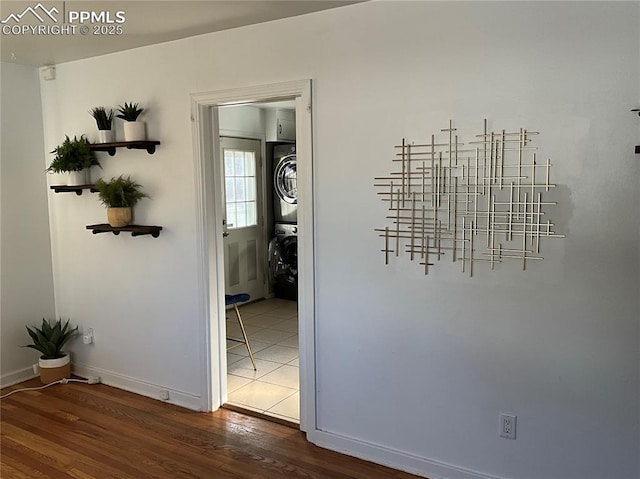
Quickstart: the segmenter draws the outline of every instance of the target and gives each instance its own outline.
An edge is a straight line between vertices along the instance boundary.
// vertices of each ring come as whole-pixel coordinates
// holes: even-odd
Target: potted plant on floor
[[[129,103],[125,102],[124,105],[119,105],[117,117],[125,120],[124,127],[124,133],[125,141],[142,141],[146,140],[146,134],[145,123],[142,121],[138,121],[138,118],[144,110],[144,108],[139,107],[138,103]]]
[[[53,173],[66,173],[66,184],[72,186],[77,186],[89,184],[88,169],[93,166],[101,166],[94,153],[90,148],[89,143],[83,135],[78,139],[75,135],[72,141],[69,136],[65,136],[65,141],[50,152],[56,155],[46,171]]]
[[[122,227],[131,224],[133,220],[133,207],[140,199],[150,197],[141,190],[141,185],[133,181],[129,176],[125,177],[121,175],[115,179],[115,177],[108,181],[101,179],[96,182],[95,186],[98,191],[100,201],[107,207],[107,217],[109,225],[113,227]]]
[[[31,344],[23,346],[38,350],[41,354],[39,360],[40,378],[42,383],[46,384],[70,377],[71,373],[70,355],[62,351],[63,347],[71,338],[77,334],[78,327],[70,328],[68,320],[63,324],[61,319],[51,322],[43,318],[41,328],[35,326],[26,328],[33,342]]]
[[[96,120],[99,136],[99,143],[108,143],[113,142],[115,138],[114,131],[112,128],[112,122],[114,114],[112,109],[107,109],[102,106],[97,107],[89,111],[90,115]]]

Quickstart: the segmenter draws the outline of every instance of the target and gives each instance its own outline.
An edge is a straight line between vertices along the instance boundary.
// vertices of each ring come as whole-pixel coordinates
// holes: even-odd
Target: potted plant
[[[122,227],[131,224],[133,220],[133,213],[132,208],[140,199],[149,197],[147,194],[141,191],[141,185],[133,181],[129,176],[125,177],[121,174],[118,178],[115,177],[108,181],[101,179],[96,182],[95,186],[98,191],[100,201],[107,207],[107,217],[109,225],[113,227]]]
[[[71,373],[70,355],[62,351],[63,347],[71,338],[77,334],[78,327],[70,328],[68,320],[63,324],[61,319],[51,322],[43,318],[41,328],[35,326],[26,328],[32,340],[32,344],[22,346],[38,350],[41,354],[39,361],[40,377],[42,384],[48,384],[61,379],[70,377]]]
[[[75,135],[72,141],[67,135],[64,142],[52,151],[56,156],[46,171],[54,173],[67,173],[66,184],[74,186],[85,185],[89,183],[87,172],[90,167],[95,166],[101,167],[94,153],[90,148],[89,143],[83,134],[79,139]]]
[[[112,122],[114,114],[112,109],[107,109],[102,106],[97,107],[89,111],[90,114],[96,121],[99,134],[99,143],[108,143],[113,142],[115,138],[114,131],[112,128]]]
[[[125,141],[142,141],[146,140],[146,136],[145,123],[137,119],[144,110],[143,108],[139,107],[138,103],[129,103],[125,102],[123,106],[119,105],[118,111],[120,112],[117,117],[125,120],[124,127],[124,133]]]

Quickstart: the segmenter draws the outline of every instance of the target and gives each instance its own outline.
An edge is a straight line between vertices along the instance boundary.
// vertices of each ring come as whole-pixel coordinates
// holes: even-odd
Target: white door
[[[221,137],[221,145],[223,162],[225,207],[223,222],[224,226],[225,294],[249,293],[252,300],[263,298],[266,292],[265,257],[267,247],[264,230],[263,209],[261,142],[257,140]]]

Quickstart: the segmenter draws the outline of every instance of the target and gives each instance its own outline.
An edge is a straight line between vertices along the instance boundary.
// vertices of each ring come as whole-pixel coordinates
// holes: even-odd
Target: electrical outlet
[[[169,391],[167,390],[160,390],[159,394],[159,398],[164,401],[170,400],[169,399]]]
[[[89,328],[86,334],[83,335],[82,338],[84,344],[92,344],[94,339],[94,333],[92,328]]]
[[[511,439],[516,439],[516,432],[517,416],[513,415],[506,414],[500,413],[499,418],[499,428],[500,437]]]

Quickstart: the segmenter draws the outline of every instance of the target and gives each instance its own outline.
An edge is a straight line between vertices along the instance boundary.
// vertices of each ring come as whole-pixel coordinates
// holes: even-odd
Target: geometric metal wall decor
[[[451,120],[440,136],[431,135],[430,141],[419,144],[410,143],[403,139],[401,145],[396,145],[395,170],[389,176],[375,178],[381,200],[388,204],[387,226],[375,230],[382,239],[385,264],[389,264],[390,257],[405,254],[424,268],[424,274],[428,274],[432,265],[446,254],[450,254],[453,262],[460,262],[462,271],[473,277],[475,263],[488,263],[493,270],[495,265],[507,259],[520,261],[524,270],[528,261],[544,259],[540,256],[540,238],[565,236],[554,231],[554,225],[544,212],[556,202],[543,201],[542,194],[555,187],[550,181],[551,161],[538,162],[532,140],[540,133],[521,129],[515,132],[488,131],[486,118],[483,132],[466,144],[461,143]]]

